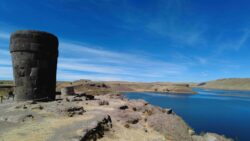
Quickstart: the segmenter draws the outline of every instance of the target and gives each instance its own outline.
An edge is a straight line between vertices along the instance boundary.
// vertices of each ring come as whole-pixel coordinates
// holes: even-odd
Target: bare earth
[[[137,101],[124,99],[124,98],[117,94],[109,94],[105,95],[95,96],[95,100],[86,100],[86,97],[81,95],[69,96],[63,96],[61,100],[49,102],[43,102],[33,103],[29,101],[23,102],[14,102],[11,100],[6,100],[0,104],[0,137],[1,141],[82,141],[89,141],[93,140],[108,141],[227,141],[231,140],[219,135],[210,133],[202,135],[196,135],[192,129],[177,115],[169,109],[163,109],[153,106],[142,100]]]

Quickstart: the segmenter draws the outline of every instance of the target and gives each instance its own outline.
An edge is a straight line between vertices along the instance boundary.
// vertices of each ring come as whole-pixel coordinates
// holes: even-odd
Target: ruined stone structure
[[[46,32],[27,30],[23,30],[15,32],[11,35],[10,46],[10,51],[12,56],[13,72],[15,85],[14,89],[14,93],[17,100],[35,100],[40,101],[55,100],[56,74],[57,65],[58,49],[58,41],[57,37],[51,34]]]
[[[75,94],[74,87],[72,86],[67,86],[69,87],[65,87],[61,89],[61,95],[66,95],[64,96],[69,95],[74,95]]]

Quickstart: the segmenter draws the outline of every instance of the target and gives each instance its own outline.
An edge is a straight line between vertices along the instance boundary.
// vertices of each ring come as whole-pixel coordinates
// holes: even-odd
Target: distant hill
[[[250,78],[230,78],[226,79],[220,79],[212,81],[205,82],[197,84],[195,87],[209,88],[213,89],[217,89],[232,90],[250,90]]]
[[[13,81],[7,80],[0,80],[0,96],[3,96],[8,94],[8,92],[12,90],[13,85]]]
[[[180,83],[162,82],[147,82],[149,83],[143,82],[125,82],[119,81],[121,82],[116,81],[110,82],[106,81],[105,83],[113,89],[113,90],[123,92],[129,91],[136,92],[158,92],[175,93],[181,93],[181,94],[185,93],[189,94],[193,94],[195,93],[189,85],[190,84]]]
[[[100,81],[82,80],[78,80],[78,81],[59,83],[57,85],[57,91],[60,91],[61,88],[69,86],[73,86],[77,92],[86,92],[88,93],[93,92],[95,96],[96,95],[104,93],[113,92],[159,92],[174,93],[178,93],[182,94],[186,93],[189,94],[193,94],[195,93],[189,85],[190,84],[180,83],[160,82],[153,82],[149,83],[143,82],[136,82],[116,81]]]

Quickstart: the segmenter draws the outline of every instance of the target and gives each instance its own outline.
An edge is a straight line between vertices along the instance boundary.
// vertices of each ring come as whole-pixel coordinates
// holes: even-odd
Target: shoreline
[[[66,96],[59,100],[51,102],[40,102],[33,104],[27,101],[25,102],[6,102],[0,105],[0,112],[4,114],[0,114],[0,125],[1,129],[0,136],[3,139],[14,139],[28,140],[35,139],[39,141],[65,140],[69,140],[73,139],[78,140],[85,138],[88,141],[91,139],[89,135],[97,136],[99,133],[91,132],[93,128],[100,128],[96,125],[102,125],[101,129],[108,129],[104,131],[99,131],[104,135],[97,140],[106,141],[126,140],[137,141],[142,139],[162,141],[178,141],[182,140],[189,141],[200,141],[215,138],[219,141],[232,141],[223,136],[212,133],[206,133],[203,135],[196,134],[193,130],[181,117],[177,115],[170,109],[163,109],[157,106],[152,105],[143,100],[129,100],[125,98],[120,94],[96,95],[94,100],[86,100],[85,97]],[[35,127],[37,131],[33,131]],[[112,122],[105,122],[112,120]],[[109,120],[108,115],[111,119]]]
[[[191,92],[166,92],[152,91],[118,91],[121,93],[130,93],[128,92],[135,93],[133,92],[137,93],[135,92],[141,93],[145,92],[145,93],[149,92],[147,93],[156,93],[169,94],[174,94],[172,95],[176,94],[180,94],[189,95],[197,94],[198,93],[194,91],[190,93]]]
[[[246,92],[250,91],[250,88],[249,90],[247,89],[234,89],[226,88],[222,88],[208,87],[190,87],[193,88],[197,88],[206,89],[210,90],[208,89],[215,90],[219,90],[232,91],[248,91]]]

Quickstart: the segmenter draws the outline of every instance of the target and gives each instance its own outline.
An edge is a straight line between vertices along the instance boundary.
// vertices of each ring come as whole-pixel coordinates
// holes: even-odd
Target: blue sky
[[[60,43],[59,47],[60,51],[57,76],[58,80],[72,80],[81,79],[104,80],[145,81],[164,81],[183,82],[190,81],[199,82],[221,78],[236,77],[250,77],[250,5],[250,1],[244,0],[130,0],[43,0],[39,1],[29,0],[1,0],[0,7],[0,79],[13,79],[12,74],[10,54],[8,49],[10,33],[16,30],[23,29],[32,29],[48,31],[58,36]]]

